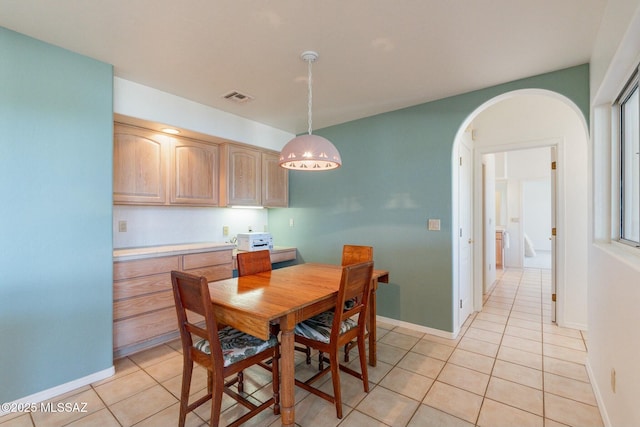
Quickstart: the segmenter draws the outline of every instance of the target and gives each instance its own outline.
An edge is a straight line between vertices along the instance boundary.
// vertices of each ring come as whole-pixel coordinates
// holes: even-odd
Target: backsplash
[[[266,231],[268,224],[268,215],[266,209],[240,209],[224,208],[141,206],[115,205],[113,209],[113,249],[173,244],[207,242],[227,242],[238,234],[248,232],[250,226],[253,231]],[[223,236],[223,226],[229,226],[228,236]],[[121,222],[126,222],[126,231],[119,231]]]

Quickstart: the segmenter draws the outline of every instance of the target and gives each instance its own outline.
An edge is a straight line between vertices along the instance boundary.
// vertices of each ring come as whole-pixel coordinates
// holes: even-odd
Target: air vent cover
[[[251,96],[240,92],[235,90],[233,90],[223,95],[223,98],[233,101],[237,103],[244,103],[250,101],[254,99],[255,98]]]

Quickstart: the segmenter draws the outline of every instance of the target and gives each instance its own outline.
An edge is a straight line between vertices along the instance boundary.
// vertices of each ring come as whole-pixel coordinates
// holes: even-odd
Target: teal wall
[[[19,399],[112,367],[112,114],[113,72],[111,66],[35,40],[0,27],[0,216],[2,223],[0,227],[0,403]]]
[[[333,142],[342,154],[343,166],[337,170],[324,172],[290,172],[290,208],[269,210],[269,226],[277,245],[296,246],[299,250],[299,262],[324,262],[339,263],[343,243],[373,245],[376,267],[390,270],[391,283],[379,287],[378,314],[383,316],[449,332],[453,332],[452,239],[452,152],[455,136],[463,122],[475,109],[494,97],[515,90],[530,88],[546,89],[564,95],[578,105],[588,123],[589,99],[589,65],[582,65],[408,108],[370,117],[315,131]],[[441,218],[441,232],[428,231],[425,226],[429,218]],[[289,227],[289,218],[294,218],[294,228]]]

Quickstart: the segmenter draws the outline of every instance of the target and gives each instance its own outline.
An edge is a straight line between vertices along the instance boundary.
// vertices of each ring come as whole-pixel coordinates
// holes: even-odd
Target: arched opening
[[[557,290],[557,324],[586,330],[587,219],[583,212],[587,212],[588,164],[588,134],[586,121],[577,106],[564,96],[547,90],[527,89],[507,93],[494,98],[479,106],[460,126],[452,149],[453,210],[453,278],[454,324],[456,333],[465,321],[469,308],[463,310],[465,293],[472,295],[473,304],[472,311],[482,310],[484,290],[491,288],[492,275],[486,273],[496,269],[495,252],[488,251],[486,242],[495,236],[496,215],[487,214],[485,183],[487,170],[483,162],[487,155],[550,147],[555,149],[557,166],[554,202],[556,211],[555,262],[555,279]],[[464,166],[461,167],[461,150],[469,146],[472,152],[471,180],[465,180]],[[473,261],[469,267],[465,260],[465,244],[469,245]],[[467,234],[464,229],[465,213],[471,216],[471,230]],[[525,245],[520,233],[511,244],[520,249]],[[519,227],[520,214],[511,215],[506,219]],[[467,273],[471,278],[466,286]],[[463,190],[470,184],[470,191]],[[466,193],[470,199],[465,201]]]

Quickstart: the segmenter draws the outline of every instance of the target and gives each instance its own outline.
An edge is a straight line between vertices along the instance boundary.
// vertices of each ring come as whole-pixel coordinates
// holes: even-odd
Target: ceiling
[[[305,50],[316,50],[320,57],[313,66],[313,128],[317,129],[502,83],[589,62],[598,27],[606,5],[606,0],[199,0],[180,1],[171,0],[0,0],[0,25],[10,29],[113,65],[116,76],[173,94],[290,132],[299,133],[307,131],[307,65],[299,56]],[[234,90],[252,96],[252,100],[242,103],[224,99],[223,95]]]

